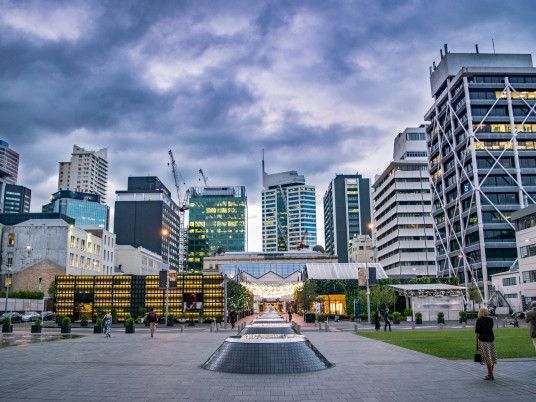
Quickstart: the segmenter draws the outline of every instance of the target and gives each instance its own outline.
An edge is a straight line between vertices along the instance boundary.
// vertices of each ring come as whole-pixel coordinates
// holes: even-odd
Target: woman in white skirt
[[[493,372],[494,366],[497,362],[496,355],[495,340],[493,332],[493,320],[489,317],[489,313],[487,307],[483,307],[479,310],[477,322],[475,326],[476,342],[476,346],[482,357],[483,364],[486,364],[488,370],[488,374],[483,380],[494,380],[494,376]]]

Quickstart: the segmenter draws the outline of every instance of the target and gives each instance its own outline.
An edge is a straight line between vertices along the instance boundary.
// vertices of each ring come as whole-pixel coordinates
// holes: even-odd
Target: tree
[[[470,299],[477,303],[481,303],[482,299],[482,296],[480,291],[477,286],[476,287],[473,283],[469,289],[469,295]]]
[[[311,304],[315,301],[318,295],[317,292],[317,284],[313,281],[306,281],[302,290],[295,289],[294,299],[302,309],[306,311],[310,309]]]
[[[397,298],[396,292],[392,288],[388,286],[380,286],[378,285],[371,288],[370,294],[371,306],[376,306],[377,309],[382,309],[382,306],[386,308],[392,305],[396,302]]]
[[[248,309],[252,308],[253,304],[253,294],[242,285],[232,280],[227,280],[227,302],[229,308],[241,310],[242,309]]]
[[[55,280],[53,280],[50,284],[48,290],[49,297],[53,299],[55,298]]]

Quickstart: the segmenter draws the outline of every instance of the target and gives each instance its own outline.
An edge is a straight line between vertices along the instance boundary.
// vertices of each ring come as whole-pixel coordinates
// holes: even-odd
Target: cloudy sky
[[[326,0],[292,1],[0,1],[0,137],[22,156],[18,184],[32,188],[32,211],[38,211],[57,188],[58,161],[68,161],[74,144],[93,150],[108,147],[109,169],[108,203],[112,208],[116,190],[126,189],[128,175],[156,175],[173,190],[173,179],[168,163],[168,150],[172,148],[179,169],[189,186],[200,185],[198,171],[202,167],[212,185],[245,185],[249,195],[249,251],[261,250],[261,156],[264,148],[267,173],[297,169],[317,191],[319,243],[323,243],[322,196],[335,173],[359,173],[373,179],[391,160],[393,138],[405,128],[423,124],[423,116],[432,103],[429,86],[429,66],[439,61],[439,49],[448,42],[450,52],[473,52],[477,42],[481,52],[493,52],[492,39],[497,53],[534,53],[536,41],[536,8],[533,1],[330,1]]]

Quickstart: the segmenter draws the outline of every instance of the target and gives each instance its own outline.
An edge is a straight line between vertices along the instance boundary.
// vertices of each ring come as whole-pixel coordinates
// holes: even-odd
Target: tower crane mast
[[[185,182],[182,176],[176,167],[176,163],[171,149],[169,151],[170,163],[167,164],[171,164],[175,187],[176,189],[179,208],[179,249],[179,267],[183,272],[187,272],[187,254],[188,236],[185,224],[185,213],[189,208],[189,197],[190,191],[187,187]],[[182,179],[182,182],[186,188],[184,198],[181,205],[181,197],[179,177]]]

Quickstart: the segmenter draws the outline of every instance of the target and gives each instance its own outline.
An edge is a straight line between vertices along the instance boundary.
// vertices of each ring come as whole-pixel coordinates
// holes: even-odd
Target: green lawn
[[[412,350],[451,360],[457,360],[472,359],[475,352],[475,335],[473,329],[465,330],[422,330],[410,331],[374,332],[366,333],[360,331],[357,335],[389,343]],[[536,353],[527,328],[495,328],[494,332],[498,359],[536,357]]]

